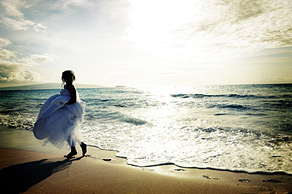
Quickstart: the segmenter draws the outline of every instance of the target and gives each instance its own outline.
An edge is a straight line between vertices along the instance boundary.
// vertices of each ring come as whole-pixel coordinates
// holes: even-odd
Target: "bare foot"
[[[87,151],[87,145],[86,144],[82,142],[80,146],[81,146],[82,150],[82,153],[84,157]]]
[[[76,155],[77,155],[77,151],[76,151],[75,147],[71,147],[71,152],[63,157],[71,158]]]

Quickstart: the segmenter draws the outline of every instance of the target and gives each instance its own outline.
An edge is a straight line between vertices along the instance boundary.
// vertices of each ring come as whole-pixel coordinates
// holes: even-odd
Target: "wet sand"
[[[235,172],[207,169],[185,168],[178,167],[174,165],[162,165],[151,167],[135,167],[126,164],[126,159],[115,157],[116,152],[112,151],[107,151],[92,147],[88,147],[88,152],[85,157],[81,157],[81,150],[77,146],[78,155],[72,159],[67,159],[62,156],[70,151],[68,147],[60,150],[48,144],[43,147],[41,142],[35,139],[31,131],[8,129],[2,127],[0,130],[0,193],[8,193],[40,193],[133,193],[189,193],[203,194],[227,193],[241,194],[254,193],[265,193],[269,194],[280,193],[292,193],[292,176],[283,173],[273,174],[250,174],[243,172]]]

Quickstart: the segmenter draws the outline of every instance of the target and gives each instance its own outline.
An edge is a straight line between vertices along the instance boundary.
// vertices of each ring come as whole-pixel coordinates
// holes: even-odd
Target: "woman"
[[[79,129],[84,117],[85,111],[85,103],[79,99],[78,94],[73,83],[75,76],[73,70],[67,70],[62,73],[62,79],[64,86],[60,93],[52,96],[47,100],[40,110],[38,117],[33,129],[34,134],[37,139],[41,139],[45,140],[45,143],[50,142],[57,147],[60,148],[67,142],[71,148],[71,152],[64,156],[68,158],[71,158],[77,154],[77,151],[75,147],[76,142],[80,144],[82,151],[83,157],[87,151],[87,145],[81,141],[82,137]]]

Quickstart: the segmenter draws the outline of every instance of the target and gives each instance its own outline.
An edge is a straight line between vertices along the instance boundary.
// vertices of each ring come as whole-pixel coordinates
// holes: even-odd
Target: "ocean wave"
[[[121,121],[135,125],[140,126],[138,125],[143,125],[147,123],[147,121],[135,118],[131,118],[129,117],[127,118],[122,118]]]
[[[223,127],[208,127],[204,128],[190,127],[185,127],[183,131],[179,131],[185,135],[183,136],[175,136],[175,138],[167,138],[166,130],[158,135],[154,136],[145,134],[142,139],[137,141],[144,144],[134,143],[139,147],[129,147],[122,145],[119,149],[117,156],[122,157],[127,159],[127,163],[135,166],[146,167],[164,165],[174,165],[189,168],[214,169],[241,172],[256,173],[292,173],[291,168],[283,164],[290,163],[291,151],[286,145],[292,143],[292,138],[283,134],[274,135],[266,132],[260,132],[243,128]],[[182,143],[186,149],[176,149],[174,145],[182,146]],[[160,148],[156,150],[150,149],[153,147]],[[132,142],[128,144],[130,146],[135,142]],[[189,134],[189,138],[185,137]],[[181,137],[182,141],[178,141]]]
[[[0,125],[5,126],[10,128],[23,129],[29,130],[32,129],[33,126],[36,119],[36,115],[28,114],[8,114],[6,115],[0,114]]]
[[[207,105],[208,108],[217,108],[224,109],[243,110],[241,111],[246,110],[253,110],[251,109],[255,110],[254,109],[248,106],[241,105],[237,104],[213,104],[211,105]]]
[[[287,98],[292,98],[292,96],[290,95],[278,95],[280,96],[272,95],[265,96],[263,95],[250,95],[232,94],[218,94],[214,95],[210,94],[185,94],[182,93],[178,94],[171,94],[170,93],[171,97],[178,98],[250,98],[248,99],[252,98],[257,99],[257,98],[270,99]]]

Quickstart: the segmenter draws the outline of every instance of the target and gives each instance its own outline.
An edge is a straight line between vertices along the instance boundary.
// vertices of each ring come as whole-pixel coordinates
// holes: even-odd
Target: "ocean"
[[[149,166],[165,164],[173,164],[183,167],[207,168],[236,171],[257,172],[284,172],[292,174],[292,84],[271,84],[269,85],[234,85],[212,86],[176,87],[158,87],[138,88],[120,87],[114,88],[78,89],[79,96],[87,104],[85,120],[81,127],[85,143],[103,149],[119,151],[117,156],[127,158],[127,164],[138,166]],[[36,90],[0,91],[0,125],[25,130],[31,130],[36,119],[39,109],[49,97],[61,91],[54,89]]]

